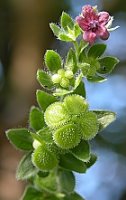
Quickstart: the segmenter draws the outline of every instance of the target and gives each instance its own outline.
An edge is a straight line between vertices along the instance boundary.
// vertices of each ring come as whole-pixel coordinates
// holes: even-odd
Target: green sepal
[[[53,96],[52,95],[47,93],[47,92],[41,90],[37,90],[36,95],[38,104],[39,104],[40,107],[44,112],[48,106],[53,103],[57,101],[57,99]]]
[[[41,86],[44,87],[52,88],[53,87],[53,83],[50,75],[44,71],[39,69],[37,72],[37,79]]]
[[[49,70],[53,73],[57,73],[57,72],[60,68],[61,70],[62,60],[59,54],[56,52],[52,50],[47,50],[45,54],[44,60],[45,58],[45,63]]]
[[[60,169],[58,173],[58,178],[57,176],[58,180],[58,181],[60,185],[61,191],[66,193],[70,193],[74,191],[75,185],[75,177],[73,173],[73,172],[68,171],[64,170],[62,170]]]
[[[58,37],[60,33],[61,29],[60,30],[59,26],[54,23],[51,23],[49,24],[52,31],[53,31],[54,35]]]
[[[73,19],[69,16],[71,15],[66,14],[68,13],[62,12],[61,19],[61,27],[66,31],[68,31],[68,26],[70,29],[74,29],[74,24]]]
[[[99,124],[99,131],[103,130],[104,129],[116,119],[116,113],[110,111],[100,110],[95,110],[93,111],[97,116],[97,117]]]
[[[37,107],[33,106],[32,106],[30,111],[29,118],[29,123],[30,127],[36,131],[40,130],[41,129],[45,126],[44,117],[44,113],[43,115],[42,111],[40,111]]]
[[[99,75],[95,74],[95,76],[87,76],[87,80],[91,82],[95,82],[93,83],[98,82],[103,82],[107,80],[106,78]]]
[[[79,145],[72,149],[71,152],[76,158],[84,162],[86,162],[90,160],[90,147],[88,142],[83,140],[79,143]]]
[[[85,173],[87,168],[85,163],[79,160],[72,155],[73,154],[68,153],[64,155],[61,155],[59,162],[59,165],[63,168],[67,170],[74,171],[80,173]]]
[[[40,200],[45,199],[44,196],[45,196],[44,193],[41,192],[35,188],[31,186],[28,186],[25,190],[23,195],[21,199],[22,200]]]
[[[106,49],[106,45],[104,44],[96,44],[92,46],[91,46],[88,52],[88,56],[91,57],[98,58],[104,53]]]
[[[89,168],[94,165],[97,160],[97,156],[96,155],[92,153],[90,156],[90,160],[86,163],[87,168]]]
[[[28,151],[33,149],[32,144],[33,141],[31,136],[29,130],[24,128],[19,128],[15,129],[10,129],[6,131],[6,135],[12,145],[16,148],[21,150]]]
[[[99,59],[99,62],[101,66],[99,70],[98,68],[98,73],[103,74],[108,74],[112,72],[115,67],[119,62],[119,60],[117,58],[108,56],[109,57],[106,57]]]
[[[37,170],[33,165],[31,159],[31,152],[29,153],[25,155],[24,155],[19,164],[16,172],[16,176],[17,180],[26,180],[32,177],[36,174],[37,174]]]

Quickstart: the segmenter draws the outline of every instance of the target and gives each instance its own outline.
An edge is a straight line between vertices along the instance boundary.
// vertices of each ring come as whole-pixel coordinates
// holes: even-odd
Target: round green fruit
[[[51,104],[46,110],[44,114],[45,121],[48,126],[52,128],[54,128],[60,126],[61,126],[68,121],[69,121],[69,116],[67,114],[63,105],[64,104],[60,102],[56,102],[56,103]]]
[[[64,125],[61,129],[60,127],[58,130],[57,129],[53,135],[54,143],[55,141],[56,145],[63,149],[69,149],[73,148],[79,144],[81,137],[81,135],[79,131],[77,126],[73,124],[66,124],[68,125]]]
[[[81,116],[78,120],[78,121],[80,124],[82,131],[81,130],[82,134],[82,138],[85,140],[90,140],[95,137],[98,132],[99,127],[97,117],[95,113],[91,112],[87,112],[86,114]]]
[[[81,96],[80,95],[72,94],[74,95],[70,95],[66,97],[65,96],[64,102],[64,106],[69,114],[74,115],[81,115],[81,114],[86,112],[88,109],[88,104],[86,100]]]
[[[57,166],[58,162],[57,158],[56,158],[55,154],[51,153],[46,147],[46,145],[42,145],[40,146],[36,149],[32,155],[32,161],[35,166],[40,170],[44,171],[48,171],[52,169]]]

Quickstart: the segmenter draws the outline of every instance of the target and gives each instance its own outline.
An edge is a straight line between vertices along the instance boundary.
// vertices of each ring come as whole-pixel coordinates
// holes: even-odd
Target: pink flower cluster
[[[107,40],[109,36],[109,33],[106,27],[107,24],[111,18],[108,12],[100,12],[98,13],[97,9],[89,5],[87,5],[82,8],[82,12],[80,16],[76,17],[76,20],[80,27],[84,32],[83,35],[83,39],[91,44],[93,44],[97,38],[101,38],[103,40]]]

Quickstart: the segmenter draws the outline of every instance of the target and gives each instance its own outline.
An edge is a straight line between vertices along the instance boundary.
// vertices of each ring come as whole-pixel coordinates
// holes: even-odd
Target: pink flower
[[[89,5],[87,5],[82,8],[82,14],[76,18],[76,20],[80,27],[84,32],[83,35],[83,39],[91,44],[93,44],[95,42],[96,38],[101,38],[103,40],[107,40],[109,36],[109,33],[106,27],[107,24],[111,18],[109,14],[110,13],[104,12],[99,12],[96,9]]]

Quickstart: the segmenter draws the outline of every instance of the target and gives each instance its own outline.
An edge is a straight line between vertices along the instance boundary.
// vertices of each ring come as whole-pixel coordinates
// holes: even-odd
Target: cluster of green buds
[[[58,84],[62,87],[65,88],[69,88],[71,79],[73,78],[73,74],[72,70],[69,70],[59,69],[57,73],[52,76],[52,80],[54,84]]]
[[[97,159],[97,156],[91,151],[90,142],[97,134],[115,120],[115,113],[110,111],[102,110],[90,110],[90,108],[86,98],[86,93],[83,78],[84,78],[92,82],[100,82],[105,81],[108,74],[111,73],[118,62],[118,58],[103,55],[107,46],[103,44],[95,44],[90,47],[91,41],[77,40],[78,36],[84,34],[77,23],[67,13],[63,12],[61,18],[60,27],[53,23],[49,24],[52,30],[59,40],[67,42],[72,42],[73,46],[69,50],[64,61],[56,51],[52,50],[47,50],[44,57],[45,63],[45,70],[39,69],[37,72],[37,79],[42,87],[42,90],[37,90],[36,96],[38,107],[32,106],[29,116],[29,127],[27,128],[11,129],[6,132],[8,138],[15,147],[26,152],[19,165],[17,171],[17,179],[22,180],[29,180],[30,184],[26,189],[22,198],[22,200],[84,200],[81,196],[74,191],[75,187],[75,178],[73,172],[85,173],[87,169],[93,165]],[[82,20],[80,24],[83,25],[84,17],[80,16],[77,20]],[[88,10],[92,10],[91,6],[87,6]]]

